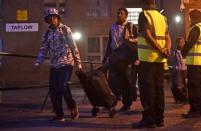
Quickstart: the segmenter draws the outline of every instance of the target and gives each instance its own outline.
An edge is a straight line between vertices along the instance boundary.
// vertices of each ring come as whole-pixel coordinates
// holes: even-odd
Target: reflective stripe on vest
[[[153,33],[154,31],[153,36],[156,40],[160,47],[163,48],[165,47],[165,36],[167,28],[166,20],[164,16],[159,13],[158,11],[154,10],[146,10],[145,12],[144,10],[145,17],[146,17],[151,28],[151,30]],[[144,37],[143,37],[139,35],[138,38],[138,54],[139,58],[141,61],[154,62],[166,62],[167,60],[167,59],[161,56],[160,52],[155,49],[149,44],[147,42]]]
[[[200,35],[197,42],[193,46],[190,50],[186,57],[186,64],[189,65],[201,65],[201,33],[200,34]],[[195,24],[195,25],[191,27],[190,32],[195,26],[199,27],[200,31],[201,32],[201,23],[199,23]]]

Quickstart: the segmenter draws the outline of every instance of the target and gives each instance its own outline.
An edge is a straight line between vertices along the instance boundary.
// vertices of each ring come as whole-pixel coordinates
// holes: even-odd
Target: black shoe
[[[100,112],[99,108],[95,107],[92,109],[92,116],[96,117],[98,113],[99,112]]]
[[[116,109],[113,107],[109,109],[109,117],[112,118],[114,117],[116,113]]]
[[[194,111],[190,111],[187,113],[182,114],[182,117],[185,118],[197,118],[201,117],[200,112]]]
[[[121,95],[120,97],[119,95],[117,98],[117,101],[121,101],[122,99]]]
[[[188,101],[183,101],[183,105],[189,104],[188,103]]]
[[[176,104],[182,104],[184,102],[179,100],[174,103]]]
[[[131,110],[130,109],[130,106],[123,106],[120,110],[120,112],[127,111]]]
[[[132,128],[136,129],[145,128],[154,128],[157,126],[153,123],[147,122],[145,120],[141,120],[140,122],[132,124]]]
[[[64,116],[56,116],[51,119],[48,121],[59,121],[64,122],[65,120]]]
[[[156,122],[156,126],[159,127],[164,127],[164,122]]]

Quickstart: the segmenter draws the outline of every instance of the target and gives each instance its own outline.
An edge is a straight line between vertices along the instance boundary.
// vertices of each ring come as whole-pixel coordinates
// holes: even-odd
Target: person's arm
[[[146,40],[152,47],[158,51],[165,57],[167,57],[168,52],[167,54],[166,51],[167,53],[167,48],[169,48],[171,47],[171,42],[170,37],[168,33],[165,34],[167,34],[166,37],[167,41],[166,39],[166,46],[165,46],[166,48],[161,48],[154,37],[153,37],[150,25],[149,26],[148,21],[144,14],[145,13],[141,13],[141,17],[140,15],[139,19],[142,19],[138,21],[141,22],[139,29],[139,31]]]
[[[151,28],[146,28],[145,33],[144,31],[144,36],[146,40],[146,42],[147,40],[149,44],[150,43],[152,47],[162,53],[162,49],[163,50],[159,45],[156,40],[152,35],[152,33],[150,29]]]
[[[133,28],[133,35],[136,39],[137,37],[137,28],[134,24],[132,30]]]
[[[148,43],[150,43],[152,47],[161,52],[161,50],[162,50],[160,46],[159,47],[156,41],[152,35],[151,29],[149,28],[151,28],[149,24],[148,25],[148,21],[143,12],[141,13],[140,13],[138,22],[139,24],[139,33],[146,39]]]
[[[133,26],[132,31],[133,29],[132,33],[133,31],[133,35],[136,40],[135,44],[136,42],[135,46],[135,48],[136,52],[135,50],[134,56],[136,59],[136,61],[139,61],[138,53],[137,50],[138,52],[137,47],[137,28],[133,23]],[[137,64],[139,62],[134,62]]]
[[[47,30],[42,36],[40,49],[39,50],[39,54],[38,52],[37,58],[35,62],[35,66],[39,66],[41,64],[45,57],[48,51],[49,47],[49,45],[47,41],[48,37],[49,30]]]
[[[185,44],[183,49],[182,50],[182,54],[184,58],[185,58],[190,49],[192,48],[194,44],[196,44],[197,41],[199,37],[200,33],[199,27],[195,26],[190,32],[188,38],[187,37],[187,42]]]
[[[68,43],[70,47],[73,57],[78,68],[79,69],[81,70],[82,68],[81,60],[78,48],[77,47],[75,40],[73,38],[73,34],[70,28],[66,27],[68,28],[64,28],[67,30]]]
[[[168,29],[168,25],[166,17],[163,18],[165,18],[167,29],[166,27],[165,41],[165,49],[164,53],[167,57],[168,56],[171,54],[170,48],[171,50],[172,44],[171,39]]]
[[[106,64],[109,54],[110,56],[111,50],[111,42],[112,42],[111,29],[109,32],[109,36],[107,45],[106,49],[102,62],[102,64]]]
[[[138,24],[138,31],[140,34],[144,34],[143,33],[145,29],[146,27],[147,29],[146,25],[147,26],[148,21],[145,16],[143,12],[142,11],[139,15]]]
[[[169,32],[167,31],[165,38],[166,42],[165,40],[165,47],[166,51],[164,51],[165,55],[169,56],[170,54],[170,50],[172,46],[171,39]]]

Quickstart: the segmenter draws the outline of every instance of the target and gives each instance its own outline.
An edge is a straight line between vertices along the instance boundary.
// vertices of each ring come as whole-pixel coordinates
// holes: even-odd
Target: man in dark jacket
[[[125,111],[129,110],[131,105],[132,105],[132,97],[131,88],[127,73],[128,66],[132,61],[134,64],[134,60],[137,59],[136,43],[137,31],[136,27],[131,23],[127,21],[128,12],[126,8],[120,8],[118,9],[117,18],[117,22],[114,23],[111,28],[109,34],[109,39],[105,55],[103,60],[103,64],[109,66],[109,84],[117,98],[118,98],[121,94],[123,98],[122,103],[123,101],[123,107],[119,110],[124,111]],[[114,106],[116,105],[115,103]]]

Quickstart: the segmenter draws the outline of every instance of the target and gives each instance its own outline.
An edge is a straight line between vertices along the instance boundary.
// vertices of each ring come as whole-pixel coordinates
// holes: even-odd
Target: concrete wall
[[[3,0],[3,18],[1,31],[3,39],[4,47],[4,52],[8,52],[13,53],[20,54],[35,55],[39,47],[41,31],[41,25],[42,21],[41,20],[43,16],[42,15],[42,7],[41,0],[14,0],[16,1],[10,0]],[[13,57],[3,57],[3,64],[2,66],[3,70],[2,72],[5,85],[11,86],[21,84],[26,84],[35,80],[38,76],[33,75],[32,70],[32,66],[34,59],[21,58]],[[7,23],[24,23],[22,22],[31,23],[37,23],[39,24],[39,28],[38,32],[6,32],[5,29]],[[28,20],[26,21],[17,21],[16,16],[16,11],[18,10],[21,9],[28,10]]]
[[[0,34],[3,39],[4,45],[4,52],[8,52],[13,53],[31,55],[37,55],[40,43],[41,34],[47,26],[44,22],[43,15],[43,0],[2,0],[3,8],[3,18],[0,22]],[[108,35],[108,32],[111,25],[116,19],[116,15],[117,9],[123,5],[123,0],[111,0],[111,16],[106,18],[92,18],[86,17],[86,13],[87,5],[86,1],[82,0],[67,0],[66,13],[62,17],[62,22],[70,26],[73,31],[80,31],[83,35],[82,39],[77,42],[78,48],[79,48],[82,60],[86,60],[86,54],[87,48],[86,50],[87,39],[89,36],[104,35]],[[37,84],[44,83],[48,81],[49,71],[49,61],[44,61],[43,65],[38,73],[33,73],[32,68],[35,59],[12,57],[3,56],[3,62],[2,69],[0,75],[4,81],[6,87],[11,87],[16,86]],[[28,10],[28,20],[23,22],[30,23],[34,22],[39,23],[39,32],[5,32],[5,23],[22,23],[16,20],[16,10],[23,9]],[[78,80],[73,76],[72,80]]]

